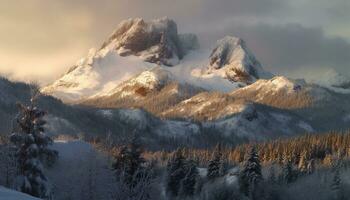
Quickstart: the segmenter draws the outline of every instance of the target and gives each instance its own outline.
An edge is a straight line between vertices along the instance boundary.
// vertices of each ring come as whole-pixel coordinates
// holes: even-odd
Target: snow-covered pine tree
[[[343,196],[341,186],[341,179],[339,169],[339,164],[335,165],[334,174],[331,185],[332,197],[333,200],[342,200],[343,198]]]
[[[182,179],[181,184],[180,194],[184,196],[193,196],[196,188],[196,185],[199,174],[197,167],[195,163],[195,162],[190,160],[190,161],[187,162],[187,167],[186,165],[187,171],[185,177]]]
[[[209,162],[208,167],[207,178],[211,180],[216,179],[214,178],[220,177],[222,168],[223,166],[222,154],[221,150],[221,146],[219,145],[217,145],[214,151],[211,159]]]
[[[294,174],[292,162],[288,159],[286,160],[285,160],[283,165],[282,167],[282,171],[281,176],[280,178],[281,182],[288,184],[292,182],[294,180],[295,176]]]
[[[268,182],[272,184],[276,184],[276,171],[274,166],[271,166],[269,169]]]
[[[31,106],[25,106],[22,104],[18,104],[20,112],[16,119],[16,127],[10,137],[10,140],[17,150],[16,155],[18,160],[19,174],[17,185],[17,189],[22,192],[29,194],[33,196],[45,199],[51,199],[51,193],[49,181],[43,172],[43,166],[42,161],[48,158],[53,161],[57,159],[58,153],[48,147],[54,142],[44,132],[44,126],[46,122],[43,118],[47,113],[34,106],[34,99],[31,99]]]
[[[167,180],[166,178],[167,184],[167,192],[172,196],[178,196],[182,179],[186,176],[186,161],[183,155],[183,153],[182,149],[177,149],[169,160],[167,164]]]
[[[133,177],[134,180],[135,178],[134,184],[135,183],[131,188],[130,185],[125,184],[125,178],[129,179],[129,177],[124,177],[125,174],[121,174],[117,177],[117,181],[113,191],[112,192],[111,199],[116,200],[150,200],[152,199],[150,193],[152,193],[154,190],[152,183],[153,178],[152,175],[149,170],[145,170],[143,169],[140,171],[136,171]]]
[[[137,183],[137,179],[138,178],[134,177],[137,173],[135,172],[141,172],[145,169],[144,168],[143,164],[145,163],[145,159],[142,156],[142,151],[141,146],[138,141],[136,137],[134,137],[128,145],[122,147],[121,151],[119,153],[115,158],[115,162],[112,167],[116,170],[117,176],[123,176],[124,178],[125,184],[129,186],[130,187],[134,187]]]
[[[241,192],[248,196],[254,196],[253,194],[258,183],[263,180],[261,169],[261,167],[259,157],[255,147],[253,147],[250,152],[245,163],[243,168],[240,172],[239,177],[239,184]]]

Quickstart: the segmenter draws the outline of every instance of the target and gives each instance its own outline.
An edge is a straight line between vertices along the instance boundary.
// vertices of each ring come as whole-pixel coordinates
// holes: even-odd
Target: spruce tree
[[[268,182],[272,184],[276,184],[276,171],[274,166],[271,166],[269,170]]]
[[[295,178],[293,169],[292,162],[290,160],[286,160],[283,165],[282,170],[281,178],[280,178],[282,182],[287,184],[291,183],[294,179]]]
[[[46,122],[43,118],[47,113],[34,106],[34,99],[31,99],[31,106],[25,106],[22,104],[18,104],[19,109],[20,111],[16,119],[16,125],[13,133],[11,134],[10,139],[17,150],[16,155],[18,160],[19,176],[16,188],[20,191],[36,197],[47,199],[51,199],[51,193],[49,181],[43,172],[43,166],[42,162],[45,158],[52,161],[56,160],[58,155],[57,151],[52,150],[47,147],[54,142],[44,132],[44,126]]]
[[[314,159],[311,159],[308,163],[307,168],[307,172],[308,174],[312,174],[315,170],[315,163]]]
[[[343,199],[343,197],[341,187],[341,179],[339,171],[339,164],[335,167],[334,172],[334,174],[331,185],[332,197],[333,200],[339,200]]]
[[[196,186],[197,181],[199,174],[196,164],[195,165],[194,161],[188,161],[187,166],[186,165],[187,171],[185,177],[182,179],[181,184],[180,194],[184,196],[193,196],[195,192]]]
[[[145,160],[142,156],[142,151],[141,146],[138,141],[136,137],[134,137],[129,144],[122,147],[120,153],[115,157],[115,161],[112,167],[116,170],[117,176],[123,176],[125,184],[129,186],[130,187],[132,187],[137,184],[137,179],[136,175],[140,175],[141,176],[140,172],[144,170],[144,166]]]
[[[255,195],[253,194],[259,182],[263,180],[261,169],[261,167],[259,157],[255,148],[256,147],[252,147],[250,152],[242,170],[240,172],[239,176],[239,180],[240,188],[241,192],[248,196]]]
[[[167,164],[167,180],[166,178],[167,184],[167,189],[168,193],[172,196],[178,196],[181,183],[181,181],[185,178],[186,174],[186,161],[183,155],[182,149],[178,149],[174,154],[169,160]]]
[[[220,177],[222,168],[223,166],[222,156],[221,147],[220,145],[217,145],[212,156],[211,160],[209,161],[208,168],[207,176],[210,180],[214,179],[218,177]]]

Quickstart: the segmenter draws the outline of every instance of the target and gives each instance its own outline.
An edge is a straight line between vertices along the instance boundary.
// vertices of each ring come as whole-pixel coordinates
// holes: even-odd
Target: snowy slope
[[[319,89],[306,84],[303,80],[293,80],[280,76],[267,80],[261,79],[250,85],[237,89],[232,92],[227,94],[216,92],[204,92],[185,100],[163,112],[161,116],[170,117],[196,118],[200,120],[214,120],[242,112],[250,101],[251,102],[261,103],[272,107],[293,109],[299,107],[307,107],[317,98],[324,99],[328,93],[324,90]]]
[[[55,166],[47,171],[47,176],[55,186],[53,191],[56,200],[60,200],[73,199],[78,200],[91,199],[110,200],[110,190],[114,180],[113,181],[114,174],[109,168],[108,159],[101,153],[96,151],[90,144],[80,140],[74,140],[64,139],[62,140],[56,140],[54,143],[53,148],[59,152],[59,159]]]
[[[23,193],[5,188],[1,186],[0,187],[0,200],[39,200],[39,199]]]
[[[306,133],[310,133],[315,132],[315,130],[307,119],[293,113],[282,110],[276,109],[271,107],[254,104],[247,104],[241,112],[212,122],[203,123],[206,125],[210,126],[214,125],[223,134],[226,136],[231,136],[233,135],[238,137],[247,138],[250,140],[265,140],[266,138],[270,138],[292,136],[299,134]]]
[[[214,120],[218,119],[234,114],[242,112],[244,109],[246,104],[242,101],[237,101],[229,96],[230,95],[214,92],[203,92],[193,97],[183,101],[176,105],[163,112],[161,115],[168,118],[194,118],[198,120]]]
[[[192,119],[196,121],[202,121],[202,125],[205,127],[214,127],[227,137],[235,136],[252,139],[256,139],[260,140],[264,138],[272,138],[278,136],[286,136],[298,133],[310,132],[314,132],[315,130],[307,119],[295,114],[292,112],[271,107],[248,102],[244,100],[233,98],[227,94],[220,94],[202,93],[180,103],[174,107],[162,113],[163,116],[167,118],[183,118]]]
[[[88,57],[83,59],[73,70],[63,76],[52,84],[42,89],[42,92],[49,94],[69,102],[89,97],[98,93],[102,94],[116,87],[120,83],[128,79],[135,74],[142,72],[144,70],[154,66],[153,64],[148,64],[134,56],[122,57],[111,51],[104,54],[101,52],[96,52],[92,50]]]
[[[277,76],[273,78],[268,80],[260,80],[250,85],[232,92],[229,94],[234,98],[239,98],[254,102],[261,103],[274,107],[291,109],[298,108],[306,107],[310,106],[312,102],[318,98],[322,99],[325,94],[321,91],[318,92],[318,88],[308,84],[302,80],[294,80],[281,76]]]
[[[120,84],[115,88],[104,94],[97,94],[81,102],[80,104],[103,108],[142,108],[156,114],[174,105],[183,100],[191,97],[204,90],[200,88],[187,84],[177,82],[174,76],[169,71],[160,67],[156,67],[150,70],[147,70]]]
[[[130,88],[138,88],[136,89],[142,88],[145,90],[149,91],[153,91],[159,89],[163,87],[167,84],[175,80],[171,73],[168,71],[159,67],[155,67],[151,69],[143,71],[143,72],[120,84],[105,93],[105,92],[98,93],[95,95],[90,97],[89,99],[92,99],[98,97],[103,97],[115,95],[115,94],[120,93],[120,97],[133,96],[131,95],[135,94],[130,91]]]

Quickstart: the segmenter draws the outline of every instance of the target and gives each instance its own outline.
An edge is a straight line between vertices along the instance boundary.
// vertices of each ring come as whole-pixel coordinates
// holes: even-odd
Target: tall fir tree
[[[334,175],[331,183],[332,199],[335,200],[342,200],[343,198],[342,190],[341,185],[341,179],[339,169],[339,164],[337,164],[334,169]]]
[[[247,196],[254,198],[254,194],[255,190],[258,185],[263,179],[261,170],[261,166],[258,154],[255,147],[253,147],[250,152],[245,163],[243,168],[240,172],[239,177],[239,183],[241,192],[245,194]]]
[[[283,165],[282,168],[282,172],[280,178],[281,182],[288,184],[294,181],[295,177],[294,171],[293,168],[292,162],[288,159],[289,160],[285,160]]]
[[[134,187],[137,183],[137,177],[134,176],[142,175],[139,173],[145,170],[143,164],[145,163],[145,159],[142,156],[142,150],[138,140],[135,136],[133,138],[129,144],[122,147],[120,153],[115,157],[115,161],[112,167],[116,170],[117,176],[123,176],[123,179],[126,185],[130,187]]]
[[[215,149],[211,159],[209,162],[208,167],[207,178],[210,180],[212,180],[216,178],[220,177],[221,173],[222,175],[221,169],[222,171],[223,165],[222,154],[221,145],[217,145]]]
[[[195,192],[196,188],[196,185],[199,174],[197,167],[194,161],[191,160],[187,162],[187,167],[186,165],[187,171],[185,177],[182,179],[181,184],[180,194],[184,196],[193,196]]]
[[[10,137],[10,140],[17,150],[16,155],[18,160],[19,176],[16,186],[18,190],[33,196],[45,199],[50,199],[52,195],[50,188],[50,184],[43,172],[43,164],[42,162],[46,160],[55,161],[58,156],[58,152],[49,148],[49,147],[54,141],[44,133],[44,126],[46,122],[43,118],[46,113],[35,106],[35,99],[32,97],[30,106],[25,106],[19,103],[18,106],[20,111],[16,119],[16,125],[13,132]]]
[[[185,178],[186,174],[186,161],[183,155],[183,151],[182,149],[178,149],[169,160],[167,164],[167,179],[166,177],[167,185],[167,191],[170,195],[175,197],[178,196],[181,183],[181,181]]]
[[[276,184],[276,171],[274,166],[271,166],[269,169],[268,182],[272,184]]]

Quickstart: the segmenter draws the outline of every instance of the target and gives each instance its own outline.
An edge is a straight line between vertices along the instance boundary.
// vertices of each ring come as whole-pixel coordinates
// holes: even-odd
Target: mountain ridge
[[[178,34],[176,23],[172,20],[165,18],[158,19],[147,22],[140,18],[136,18],[123,21],[101,47],[98,51],[94,49],[90,50],[87,57],[79,60],[75,66],[70,69],[67,73],[53,83],[43,88],[42,92],[55,96],[67,102],[73,103],[110,90],[134,75],[158,66],[165,68],[173,74],[180,81],[210,90],[211,86],[215,84],[215,89],[225,90],[226,92],[255,82],[259,78],[270,77],[272,74],[263,70],[259,62],[246,46],[245,42],[241,39],[233,37],[226,37],[218,42],[215,49],[211,53],[198,50],[198,38],[193,34]],[[220,66],[214,67],[215,59],[222,62]],[[174,64],[169,63],[175,60]],[[196,56],[196,53],[202,55]]]

